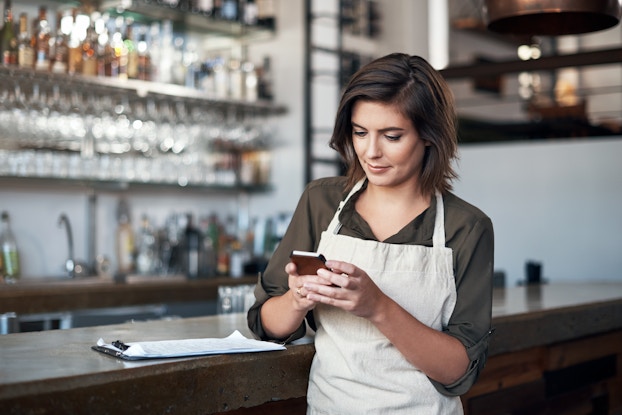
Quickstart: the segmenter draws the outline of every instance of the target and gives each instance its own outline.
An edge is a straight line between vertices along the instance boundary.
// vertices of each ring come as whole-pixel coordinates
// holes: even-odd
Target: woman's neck
[[[431,202],[431,195],[422,195],[418,188],[411,186],[402,188],[378,186],[368,183],[367,187],[357,200],[355,207],[357,211],[368,224],[378,240],[382,241],[397,233],[429,207]]]

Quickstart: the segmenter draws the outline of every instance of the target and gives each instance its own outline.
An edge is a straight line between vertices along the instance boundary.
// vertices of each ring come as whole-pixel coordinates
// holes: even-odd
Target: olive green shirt
[[[494,236],[491,220],[480,210],[449,192],[443,194],[446,244],[453,252],[453,267],[457,293],[456,305],[447,325],[443,330],[463,343],[471,362],[468,372],[459,380],[451,385],[443,385],[431,380],[439,392],[448,395],[460,395],[468,391],[477,378],[486,361],[491,324]],[[248,312],[248,323],[251,330],[261,339],[292,341],[303,336],[306,331],[305,322],[288,339],[270,339],[263,329],[259,311],[264,302],[271,297],[281,295],[288,291],[288,276],[284,269],[289,260],[290,250],[316,251],[323,231],[327,228],[340,203],[344,198],[345,177],[334,177],[315,180],[308,184],[300,199],[286,233],[271,258],[255,290],[256,302]],[[387,243],[432,246],[436,207],[436,198],[431,197],[431,206],[396,234],[382,242]],[[340,234],[367,240],[376,240],[368,224],[355,210],[356,198],[366,189],[366,182],[360,191],[350,198],[340,213]],[[306,319],[312,329],[316,329],[312,311]]]

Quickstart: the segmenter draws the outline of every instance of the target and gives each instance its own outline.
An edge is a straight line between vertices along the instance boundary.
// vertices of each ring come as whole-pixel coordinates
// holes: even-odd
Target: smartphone
[[[299,275],[313,275],[317,274],[317,270],[323,268],[328,269],[325,264],[326,259],[322,254],[314,252],[303,251],[293,250],[290,255],[290,259],[295,263],[297,267],[297,271]]]

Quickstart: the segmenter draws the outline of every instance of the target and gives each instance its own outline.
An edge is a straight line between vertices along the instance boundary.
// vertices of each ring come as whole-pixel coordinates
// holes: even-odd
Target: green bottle
[[[3,211],[1,216],[2,224],[2,232],[0,235],[0,246],[1,250],[3,267],[2,274],[6,282],[13,283],[19,278],[20,274],[19,258],[16,240],[11,230],[9,220],[9,212]]]
[[[17,65],[18,43],[18,39],[15,33],[11,4],[11,0],[5,0],[4,13],[4,24],[1,32],[0,33],[0,49],[2,56],[2,65]]]

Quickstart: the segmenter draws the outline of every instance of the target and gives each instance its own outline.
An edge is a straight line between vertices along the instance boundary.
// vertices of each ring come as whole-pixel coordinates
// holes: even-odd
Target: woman
[[[465,393],[475,381],[486,360],[491,320],[493,258],[493,227],[487,215],[451,193],[451,181],[457,177],[451,165],[457,154],[456,120],[452,94],[441,76],[423,58],[393,53],[369,63],[353,76],[342,96],[330,145],[342,155],[347,167],[347,177],[319,179],[306,186],[287,231],[256,288],[256,302],[248,314],[249,327],[261,338],[289,341],[305,335],[305,319],[315,331],[316,354],[312,364],[307,397],[309,414],[384,413],[450,414],[463,413],[459,395]],[[316,275],[300,275],[288,256],[292,249],[318,251],[326,257],[328,270],[319,269]]]

